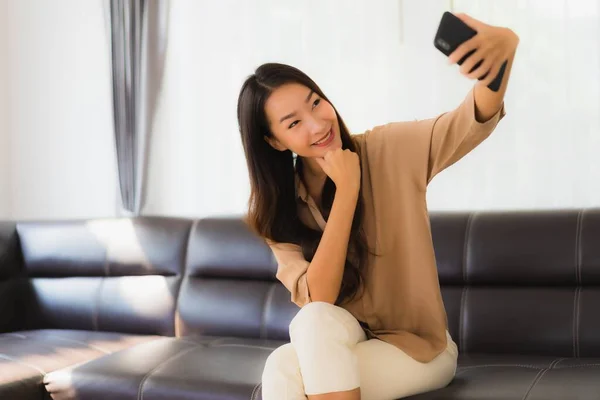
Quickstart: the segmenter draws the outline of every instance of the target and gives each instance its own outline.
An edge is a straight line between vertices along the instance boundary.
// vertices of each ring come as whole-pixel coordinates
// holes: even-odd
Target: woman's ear
[[[280,151],[284,151],[289,150],[284,146],[283,146],[279,140],[274,137],[270,137],[264,136],[265,141],[272,147],[276,150]]]

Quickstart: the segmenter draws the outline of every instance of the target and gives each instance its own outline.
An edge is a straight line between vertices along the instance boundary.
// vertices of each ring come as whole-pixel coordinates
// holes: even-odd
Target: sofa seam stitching
[[[543,368],[545,369],[540,369],[536,375],[527,391],[526,391],[522,400],[526,400],[536,383],[544,374],[547,369],[548,368]]]
[[[91,344],[82,341],[74,340],[76,339],[64,338],[59,336],[53,335],[45,335],[45,337],[51,338],[55,338],[55,339],[64,341],[74,343],[80,344],[88,347],[88,348],[97,350],[102,352],[108,355],[112,353],[111,351],[98,347],[94,345],[89,345]]]
[[[468,246],[470,238],[470,233],[472,221],[475,215],[475,212],[472,212],[469,216],[465,230],[463,249],[462,265],[462,269],[463,281],[466,286],[467,282],[467,266]]]
[[[138,387],[138,393],[137,400],[143,400],[143,387],[148,378],[153,374],[160,368],[167,363],[196,349],[203,346],[201,343],[200,345],[194,346],[190,348],[183,350],[161,362],[155,367],[147,373],[143,377]]]
[[[35,341],[38,338],[37,345],[42,346],[51,350],[52,351],[56,351],[57,348],[51,344],[47,343],[39,339],[43,339],[43,337],[29,336],[21,334],[12,334],[9,336],[16,337],[21,340],[25,340],[30,339]],[[54,338],[60,340],[67,341],[71,341],[75,343],[82,344],[89,346],[83,342],[78,342],[74,340],[66,339],[53,335],[45,335],[45,337]],[[70,349],[80,354],[83,354],[81,349]],[[101,349],[98,348],[97,350],[102,351],[106,355],[111,354],[111,352],[106,353]],[[5,356],[8,357],[10,356]]]
[[[545,369],[546,367],[537,366],[530,364],[485,364],[481,365],[476,365],[460,367],[457,368],[461,370],[477,368],[492,367],[521,367],[526,368],[541,369]]]
[[[1,334],[0,335],[0,339],[7,338],[15,337],[21,339],[27,339],[27,336],[22,334],[18,334],[13,332],[6,332]]]
[[[213,348],[226,347],[231,347],[248,348],[266,350],[272,351],[276,350],[270,347],[255,345],[249,345],[230,343],[228,344],[226,343],[223,344],[211,345],[207,347]]]
[[[591,366],[600,366],[600,363],[587,363],[589,364],[572,365],[562,366],[555,369],[572,368],[582,367]]]
[[[259,333],[259,337],[262,339],[266,339],[265,324],[266,310],[268,305],[271,301],[276,287],[276,283],[272,283],[271,286],[268,291],[263,304],[261,315]]]
[[[526,400],[529,396],[533,390],[534,388],[539,382],[545,374],[545,373],[554,368],[554,366],[564,359],[565,358],[558,358],[560,359],[555,359],[548,367],[541,370],[538,373],[534,379],[531,385],[525,394],[522,400]]]
[[[461,303],[459,327],[459,342],[460,346],[463,350],[463,354],[467,354],[465,334],[463,324],[464,326],[464,315],[465,311],[468,286],[467,267],[467,261],[472,222],[475,216],[476,212],[469,213],[469,215],[465,229],[463,248],[462,263],[463,289],[461,297]]]
[[[185,252],[183,260],[183,267],[181,273],[181,280],[175,301],[174,312],[174,334],[175,338],[180,337],[181,329],[178,324],[178,320],[180,320],[178,309],[180,301],[181,294],[184,283],[187,276],[187,268],[190,244],[192,237],[192,233],[197,224],[197,220],[194,220],[190,225],[188,232],[188,236],[186,242]]]
[[[465,343],[465,335],[463,326],[464,324],[464,313],[465,313],[464,309],[466,306],[466,300],[468,287],[464,286],[462,291],[461,298],[461,303],[459,321],[459,342],[462,349],[463,354],[467,354]]]
[[[15,363],[18,364],[34,369],[39,372],[43,376],[47,374],[48,373],[41,368],[34,365],[15,358],[9,356],[5,354],[0,354],[0,358],[2,358]]]
[[[261,386],[261,382],[260,382],[258,383],[257,383],[253,390],[252,394],[251,395],[251,400],[256,400],[258,393],[259,389]]]

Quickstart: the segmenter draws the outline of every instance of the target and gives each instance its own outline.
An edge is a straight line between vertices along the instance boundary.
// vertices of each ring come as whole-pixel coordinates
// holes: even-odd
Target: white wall
[[[521,42],[506,102],[508,114],[495,133],[478,149],[434,180],[429,193],[430,209],[547,209],[600,206],[600,158],[597,154],[600,149],[600,21],[599,2],[595,0],[568,1],[564,0],[513,0],[500,2],[455,1],[456,6],[494,24],[507,24],[520,34]]]
[[[269,61],[287,62],[303,69],[317,81],[340,110],[350,127],[357,131],[385,119],[395,108],[386,101],[392,86],[386,79],[400,63],[400,54],[392,49],[399,48],[397,1],[383,1],[345,0],[342,8],[337,1],[302,1],[258,0],[243,2],[233,0],[217,1],[178,0],[172,3],[170,15],[170,32],[164,92],[152,152],[146,213],[192,216],[245,212],[249,190],[247,171],[236,120],[237,95],[243,81],[259,64]],[[375,96],[387,96],[375,102]]]
[[[440,16],[450,6],[450,1],[345,0],[342,8],[337,1],[256,0],[248,2],[179,0],[171,5],[170,44],[163,102],[153,148],[146,213],[198,216],[244,211],[249,191],[246,168],[234,110],[242,80],[264,61],[287,62],[304,70],[317,81],[334,103],[354,133],[388,121],[431,117],[457,106],[472,85],[431,45]],[[522,38],[506,101],[508,114],[491,138],[463,160],[437,177],[431,185],[428,197],[430,209],[514,209],[587,207],[600,205],[600,67],[600,18],[597,1],[540,0],[491,2],[455,0],[455,12],[464,11],[487,22],[513,27]]]
[[[10,213],[9,194],[9,169],[10,165],[9,161],[8,122],[8,97],[7,88],[8,76],[7,63],[8,59],[7,48],[8,43],[7,30],[7,12],[8,0],[0,0],[0,219],[7,219]]]
[[[8,30],[8,51],[5,55],[9,72],[7,93],[10,104],[9,150],[10,154],[10,217],[16,219],[77,218],[115,215],[116,180],[111,102],[110,55],[102,1],[59,0],[50,2],[35,0],[9,0],[5,17],[9,23],[0,25]]]
[[[197,216],[244,212],[250,188],[235,115],[237,95],[244,78],[263,62],[278,61],[297,65],[316,80],[332,100],[354,133],[388,121],[430,117],[456,106],[472,85],[433,48],[432,41],[439,18],[452,2],[439,0],[344,0],[344,7],[336,0],[179,0],[171,2],[169,47],[165,81],[154,131],[146,214]],[[109,44],[102,0],[89,1],[69,0],[0,0],[6,11],[0,18],[0,90],[0,132],[0,216],[22,219],[114,216],[117,193],[112,121]],[[493,136],[458,164],[438,176],[431,185],[428,198],[431,209],[485,209],[590,207],[600,205],[600,19],[597,0],[505,0],[501,2],[454,0],[455,11],[465,11],[487,22],[511,26],[522,37],[507,99],[507,116]]]

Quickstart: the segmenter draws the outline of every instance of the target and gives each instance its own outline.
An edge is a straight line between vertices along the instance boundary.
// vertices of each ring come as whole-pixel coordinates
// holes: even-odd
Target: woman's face
[[[307,87],[300,84],[290,83],[280,87],[271,93],[265,105],[265,110],[273,136],[265,138],[273,148],[281,151],[290,150],[300,156],[310,158],[323,157],[328,151],[342,147],[339,125],[336,113],[332,105],[323,99]]]

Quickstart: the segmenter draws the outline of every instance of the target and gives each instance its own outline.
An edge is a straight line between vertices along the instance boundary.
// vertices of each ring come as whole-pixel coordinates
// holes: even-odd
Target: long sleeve
[[[300,246],[287,243],[276,243],[268,240],[267,243],[271,249],[276,259],[278,265],[276,276],[290,292],[292,302],[301,307],[310,302],[311,300],[307,280],[307,271],[310,264],[304,257]]]
[[[426,191],[426,187],[436,175],[459,160],[476,147],[488,137],[505,114],[504,103],[495,115],[485,122],[478,122],[475,115],[475,102],[472,89],[459,106],[453,110],[429,119],[395,122],[376,127],[362,135],[355,135],[357,143],[364,142],[371,168],[384,176],[370,178],[384,185],[391,186],[413,187],[422,192]]]
[[[427,174],[427,184],[431,181],[433,177],[446,168],[458,161],[487,138],[495,128],[497,124],[505,115],[504,103],[495,115],[483,123],[477,121],[475,115],[475,101],[472,89],[463,101],[455,110],[443,114],[432,120],[428,167]]]

